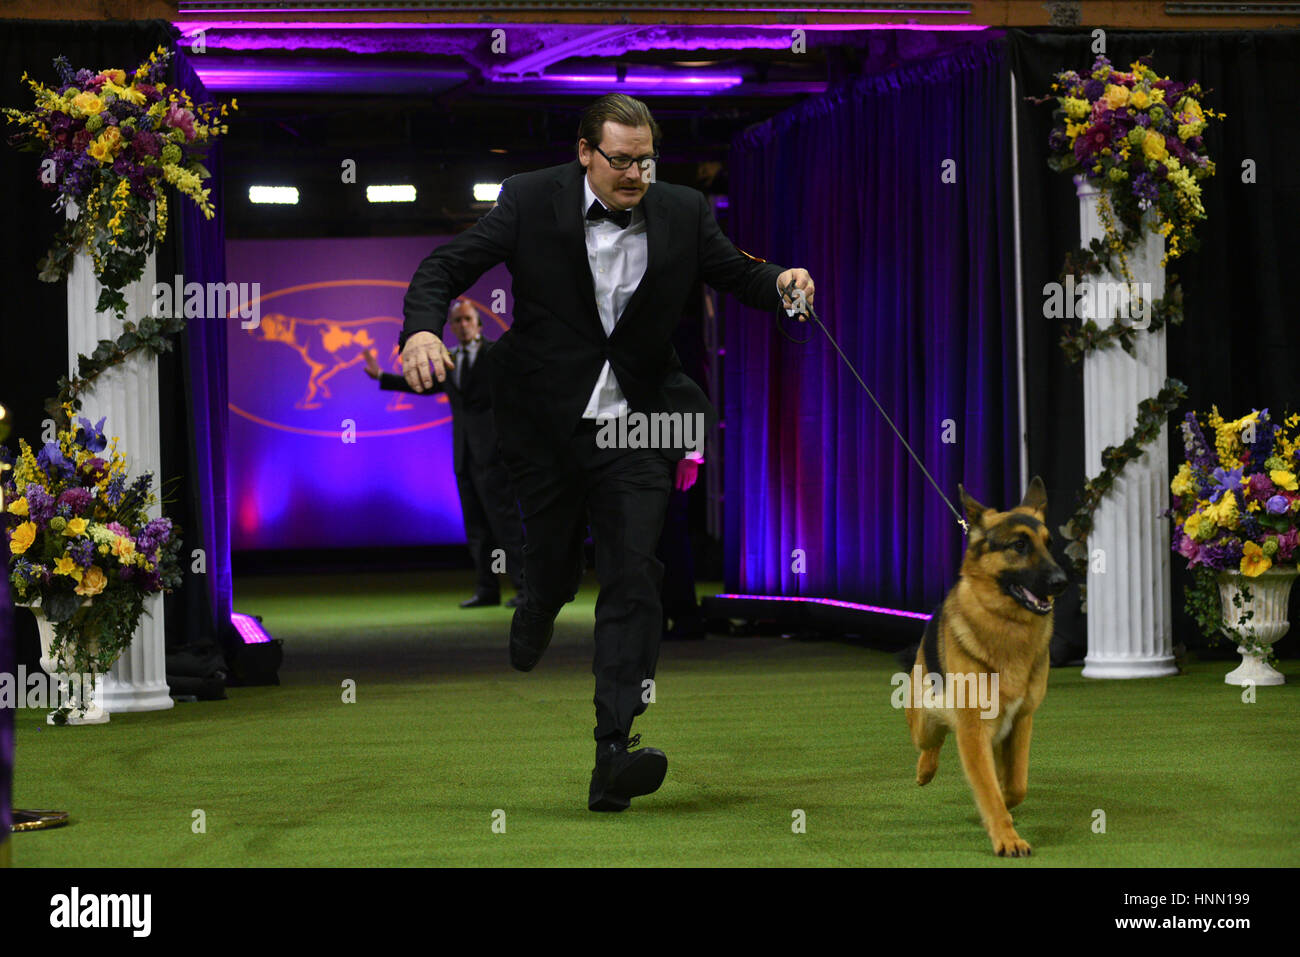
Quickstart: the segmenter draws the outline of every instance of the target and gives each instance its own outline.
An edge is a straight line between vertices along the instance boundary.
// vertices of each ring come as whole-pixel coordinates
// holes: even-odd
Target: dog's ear
[[[988,509],[968,494],[962,485],[958,483],[958,489],[961,501],[967,517],[972,527],[978,529],[982,524],[981,520],[983,515]]]
[[[1045,516],[1047,500],[1045,486],[1040,476],[1035,475],[1031,481],[1019,507],[1024,508],[1029,508],[1040,513]]]

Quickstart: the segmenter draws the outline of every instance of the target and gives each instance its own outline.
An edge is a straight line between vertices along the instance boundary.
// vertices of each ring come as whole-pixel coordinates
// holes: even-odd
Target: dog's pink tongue
[[[1025,594],[1032,603],[1037,604],[1043,604],[1042,600],[1031,591],[1026,588],[1023,589]]]

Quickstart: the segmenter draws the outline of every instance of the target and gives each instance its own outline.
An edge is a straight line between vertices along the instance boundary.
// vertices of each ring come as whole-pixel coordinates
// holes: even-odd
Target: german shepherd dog
[[[905,710],[912,740],[921,753],[917,765],[917,784],[926,785],[936,773],[940,748],[949,730],[955,733],[961,763],[997,856],[1030,856],[1032,847],[1016,833],[1009,810],[1022,802],[1027,793],[1028,761],[1033,716],[1046,694],[1054,598],[1067,588],[1068,578],[1049,553],[1051,536],[1046,526],[1046,492],[1041,478],[1035,475],[1021,503],[1008,512],[997,512],[979,503],[958,486],[969,524],[969,538],[958,580],[928,624],[914,662],[912,686],[919,688],[927,675],[942,675],[942,682],[997,689],[982,706],[975,695],[934,694],[929,701],[910,700]]]

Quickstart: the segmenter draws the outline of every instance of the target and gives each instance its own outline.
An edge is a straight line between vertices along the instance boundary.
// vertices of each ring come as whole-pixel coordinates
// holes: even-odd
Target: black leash
[[[801,296],[798,301],[803,308],[804,313],[818,326],[875,405],[923,473],[956,517],[965,536],[968,532],[968,523],[943,492],[901,434],[829,331],[821,321],[810,303]],[[782,296],[795,303],[796,284],[793,279],[782,291]],[[790,336],[781,326],[779,315],[777,329],[790,340],[797,343],[805,343],[811,340],[811,335],[801,340]]]

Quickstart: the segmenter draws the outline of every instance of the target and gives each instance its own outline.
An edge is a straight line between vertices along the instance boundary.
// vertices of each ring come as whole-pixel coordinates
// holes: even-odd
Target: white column
[[[1158,515],[1169,506],[1168,427],[1162,424],[1157,440],[1125,467],[1099,505],[1088,545],[1090,558],[1087,579],[1087,652],[1082,675],[1093,678],[1143,678],[1177,674],[1172,645],[1169,523]],[[1085,422],[1085,468],[1089,478],[1102,472],[1102,449],[1122,444],[1136,428],[1138,403],[1159,393],[1166,379],[1166,330],[1138,330],[1133,357],[1115,343],[1088,355],[1084,361]],[[1152,301],[1164,296],[1163,236],[1147,228],[1136,248],[1126,254],[1131,278]],[[1082,245],[1086,247],[1094,237],[1106,239],[1097,208],[1098,190],[1076,177]],[[1094,296],[1082,319],[1092,318],[1101,329],[1110,326],[1119,310]],[[1121,284],[1123,277],[1104,272],[1089,281]]]
[[[126,458],[131,479],[147,471],[154,474],[153,490],[158,493],[162,479],[160,449],[159,392],[156,357],[136,355],[100,375],[91,389],[84,393],[80,414],[94,422],[106,416],[105,435],[119,438],[118,448]],[[144,599],[145,611],[131,644],[103,681],[103,708],[109,712],[166,710],[174,706],[166,680],[162,595],[156,594]],[[100,290],[89,253],[79,253],[74,260],[67,283],[69,358],[69,374],[76,375],[78,354],[91,354],[100,339],[115,340],[124,330],[113,313],[96,313],[95,307]],[[142,277],[123,291],[128,304],[126,317],[138,319],[149,314],[154,301],[152,290],[156,273],[156,255],[149,256]],[[161,506],[157,502],[147,510],[150,518],[161,517]],[[77,216],[76,205],[68,204],[69,219]]]

